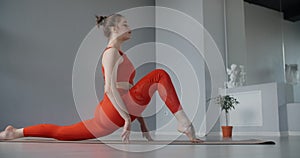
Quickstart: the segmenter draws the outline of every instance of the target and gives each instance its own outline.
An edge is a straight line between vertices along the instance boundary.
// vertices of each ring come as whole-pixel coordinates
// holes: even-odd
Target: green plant
[[[235,105],[239,104],[239,101],[235,98],[229,95],[222,96],[220,95],[215,98],[212,98],[216,100],[216,103],[220,105],[221,107],[222,112],[224,110],[225,112],[226,126],[228,126],[228,115],[230,110],[235,109]]]

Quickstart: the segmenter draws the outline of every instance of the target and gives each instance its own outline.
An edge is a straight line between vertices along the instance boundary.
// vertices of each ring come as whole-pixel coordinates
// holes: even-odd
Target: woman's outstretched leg
[[[23,132],[25,137],[40,137],[53,138],[59,140],[82,140],[95,138],[95,136],[88,130],[83,122],[80,122],[75,124],[67,126],[60,126],[52,124],[42,124],[26,127]]]
[[[19,138],[24,137],[41,137],[52,138],[60,140],[80,140],[91,139],[108,135],[112,133],[120,127],[114,125],[111,121],[106,115],[100,105],[101,103],[96,107],[95,115],[94,118],[80,122],[70,125],[64,126],[60,126],[52,124],[40,124],[32,126],[25,127],[20,129],[17,129],[9,125],[4,131],[0,133],[0,140],[6,140]]]
[[[145,76],[139,81],[137,82],[135,86],[131,88],[129,92],[130,94],[131,99],[136,103],[140,105],[148,105],[155,91],[159,91],[158,92],[161,98],[169,109],[174,115],[178,121],[178,131],[182,133],[185,133],[190,140],[194,142],[200,142],[200,140],[196,138],[195,133],[195,131],[191,121],[189,119],[184,112],[180,103],[176,92],[174,86],[168,73],[165,71],[161,69],[156,69]],[[135,109],[139,109],[135,107],[131,109],[129,106],[129,112],[135,111],[134,110]],[[130,103],[126,103],[126,104],[130,106]]]
[[[24,137],[41,137],[52,138],[60,140],[81,140],[95,138],[95,137],[85,126],[83,122],[81,122],[76,124],[68,126],[60,126],[52,124],[40,124],[19,129],[17,129],[11,126],[6,127],[4,131],[0,133],[0,139],[4,140],[8,140],[13,139]]]

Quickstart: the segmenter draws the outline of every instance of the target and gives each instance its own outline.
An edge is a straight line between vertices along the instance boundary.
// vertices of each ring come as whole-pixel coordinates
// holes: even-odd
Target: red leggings
[[[50,124],[41,124],[33,126],[25,127],[23,132],[25,137],[43,137],[54,138],[60,140],[79,140],[90,139],[108,135],[124,125],[124,120],[117,111],[112,104],[105,93],[103,99],[96,108],[94,118],[68,126],[61,126]],[[129,90],[118,89],[123,100],[130,114],[132,122],[138,115],[139,117],[149,103],[155,91],[159,91],[158,92],[161,98],[165,103],[169,109],[173,114],[182,109],[174,87],[170,78],[167,72],[161,69],[156,69],[149,73],[145,76],[139,81]]]

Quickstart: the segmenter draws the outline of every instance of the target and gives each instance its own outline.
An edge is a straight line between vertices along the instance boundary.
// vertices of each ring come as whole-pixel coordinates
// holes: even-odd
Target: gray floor
[[[5,158],[9,157],[16,158],[20,157],[25,158],[75,158],[100,158],[98,157],[105,158],[107,157],[112,158],[116,157],[119,158],[128,158],[126,157],[135,158],[149,158],[163,157],[180,158],[188,158],[192,157],[203,158],[218,158],[220,157],[225,158],[229,157],[234,158],[294,158],[300,158],[300,136],[288,136],[283,137],[261,137],[259,138],[276,141],[276,145],[169,145],[160,149],[148,152],[138,153],[126,152],[117,150],[109,146],[102,144],[82,144],[60,143],[24,143],[0,142],[0,158]],[[256,137],[240,137],[243,138],[258,138]],[[131,145],[124,145],[127,147],[135,147]]]

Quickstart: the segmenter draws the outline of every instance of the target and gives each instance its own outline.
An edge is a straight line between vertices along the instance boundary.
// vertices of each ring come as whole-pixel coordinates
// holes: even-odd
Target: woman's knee
[[[159,74],[160,75],[164,76],[168,76],[169,78],[169,74],[163,69],[155,69],[155,72]]]

